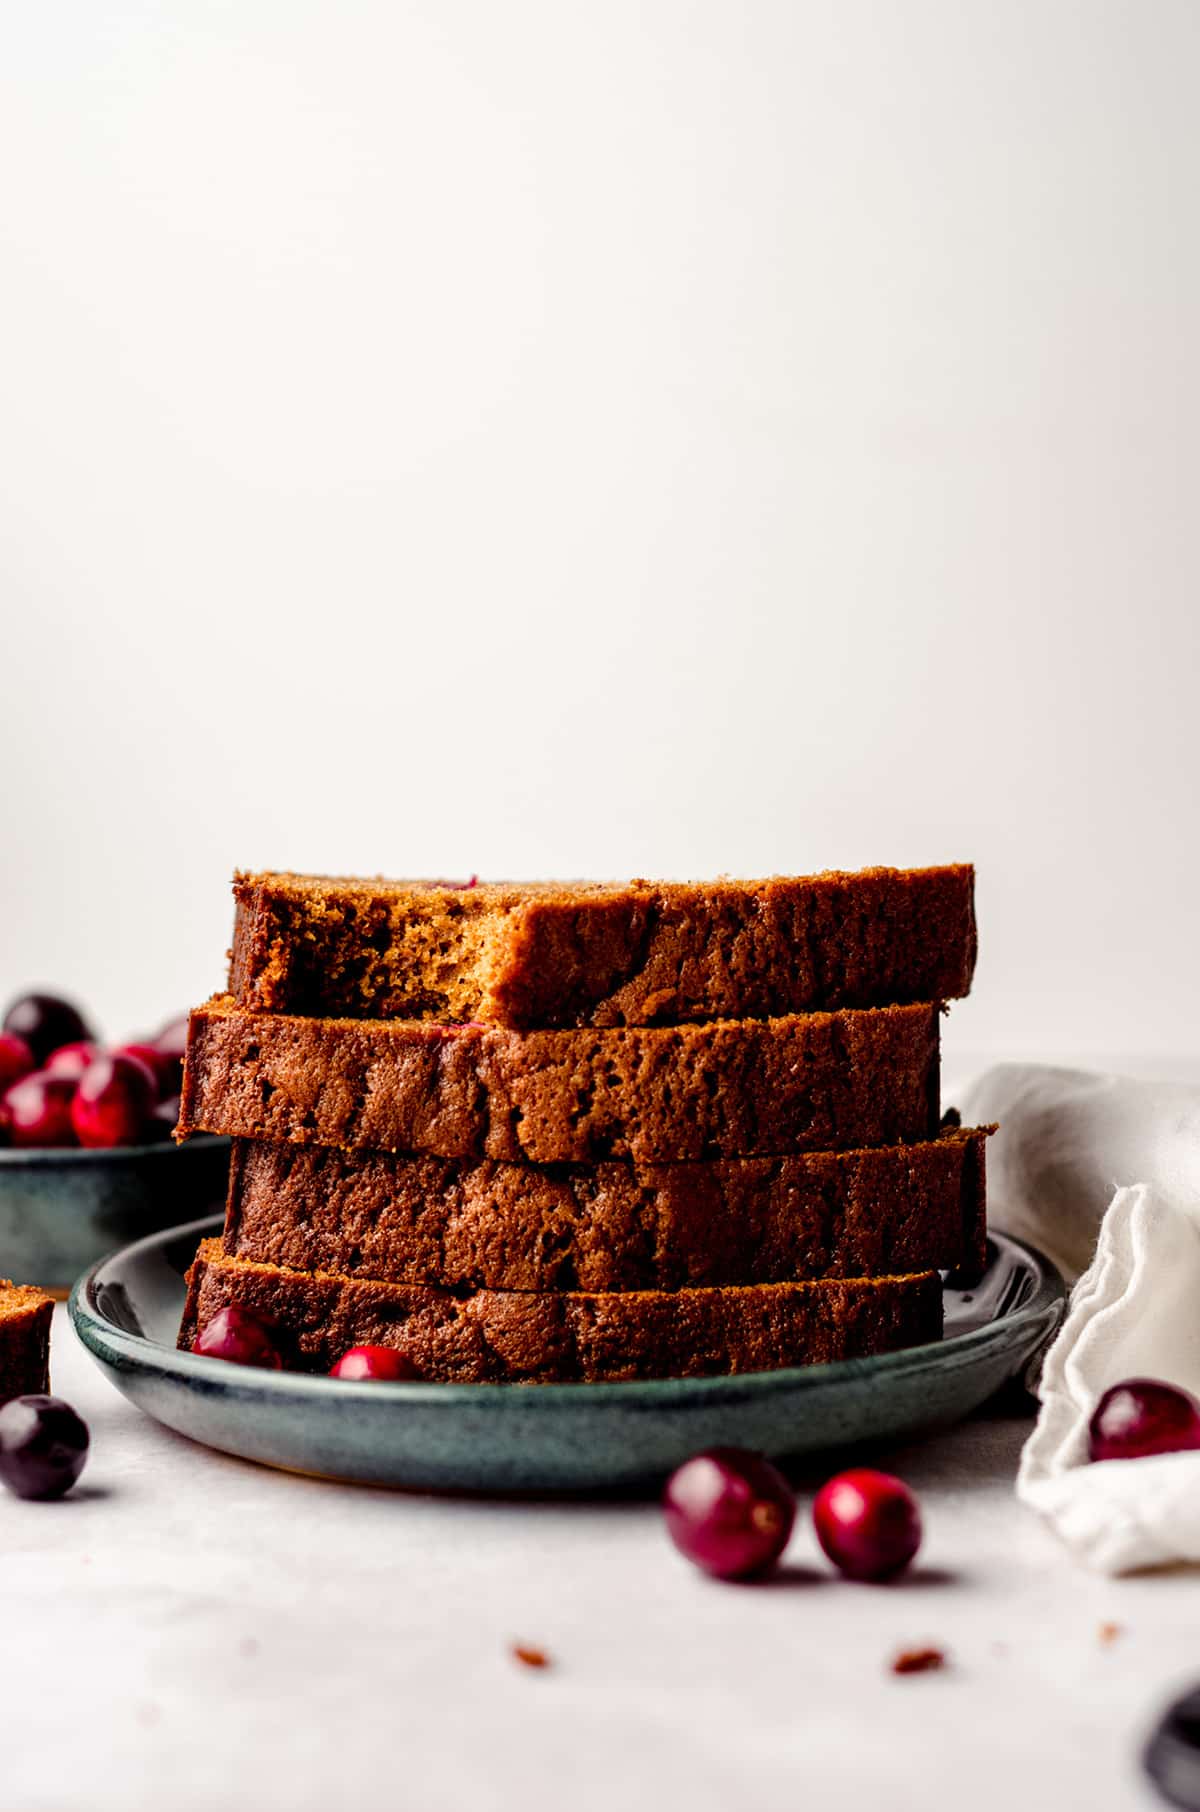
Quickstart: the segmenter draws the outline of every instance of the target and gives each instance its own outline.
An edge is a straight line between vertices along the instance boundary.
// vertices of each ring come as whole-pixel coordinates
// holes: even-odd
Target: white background
[[[57,982],[92,1000],[113,1035],[151,1024],[220,983],[234,865],[495,876],[748,873],[975,858],[983,942],[976,996],[953,1019],[951,1037],[974,1052],[1183,1051],[1197,1047],[1197,452],[1200,294],[1196,231],[1200,10],[1192,0],[605,1],[425,0],[412,4],[44,2],[0,18],[0,837],[0,991]]]

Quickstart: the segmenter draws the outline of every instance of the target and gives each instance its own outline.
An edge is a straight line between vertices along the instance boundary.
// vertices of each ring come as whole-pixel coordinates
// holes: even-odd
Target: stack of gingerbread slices
[[[605,1380],[743,1372],[842,1359],[937,1339],[942,1324],[939,1270],[977,1268],[985,1249],[984,1131],[939,1125],[940,1003],[968,991],[975,955],[972,869],[957,866],[698,884],[465,884],[353,880],[266,873],[239,875],[229,990],[192,1014],[179,1135],[205,1130],[234,1137],[225,1233],[203,1245],[191,1272],[182,1346],[231,1304],[270,1323],[290,1365],[326,1371],[352,1346],[391,1345],[427,1380]]]

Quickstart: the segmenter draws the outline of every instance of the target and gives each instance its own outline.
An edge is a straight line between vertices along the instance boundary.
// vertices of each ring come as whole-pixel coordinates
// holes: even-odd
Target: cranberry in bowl
[[[224,1206],[230,1141],[202,1135],[177,1148],[170,1136],[177,1116],[179,1020],[173,1019],[152,1035],[112,1046],[102,1043],[88,1017],[72,1000],[40,991],[17,997],[0,1020],[0,1246],[6,1275],[18,1275],[63,1296],[82,1272],[112,1249],[174,1224],[208,1214]]]

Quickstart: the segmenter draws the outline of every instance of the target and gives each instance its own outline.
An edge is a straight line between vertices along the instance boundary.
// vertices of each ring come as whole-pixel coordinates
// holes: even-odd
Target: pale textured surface
[[[800,1572],[762,1589],[710,1585],[672,1552],[653,1506],[489,1503],[372,1492],[279,1475],[190,1446],[126,1406],[74,1341],[59,1310],[52,1356],[56,1386],[91,1422],[94,1454],[79,1493],[59,1507],[0,1500],[0,1577],[5,1665],[4,1803],[25,1812],[204,1812],[235,1803],[251,1812],[337,1812],[377,1805],[427,1812],[606,1812],[686,1806],[689,1812],[768,1812],[821,1805],[906,1812],[964,1805],[985,1812],[1032,1804],[1136,1809],[1156,1804],[1137,1779],[1136,1746],[1163,1699],[1195,1674],[1200,1584],[1191,1574],[1107,1581],[1081,1571],[1012,1496],[1012,1478],[1027,1422],[987,1417],[890,1459],[923,1495],[929,1571],[892,1591],[834,1583],[802,1523],[791,1550]],[[895,1679],[885,1665],[897,1648],[930,1640],[947,1648],[953,1665],[945,1674]],[[544,1645],[556,1667],[536,1674],[509,1659],[512,1641]],[[1123,1633],[1105,1646],[1098,1626],[1112,1620]]]

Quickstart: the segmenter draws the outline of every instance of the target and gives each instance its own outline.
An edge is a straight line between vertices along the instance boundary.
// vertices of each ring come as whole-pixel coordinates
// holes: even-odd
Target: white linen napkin
[[[1136,1375],[1162,1379],[1200,1395],[1200,1088],[1132,1080],[1044,1066],[1010,1064],[991,1069],[960,1095],[963,1123],[1001,1122],[988,1150],[989,1220],[1045,1251],[1076,1284],[1062,1329],[1045,1357],[1039,1389],[1040,1413],[1020,1462],[1017,1496],[1044,1517],[1077,1557],[1100,1571],[1116,1573],[1200,1558],[1200,1451],[1094,1464],[1087,1462],[1087,1424],[1097,1401],[1107,1387]]]

